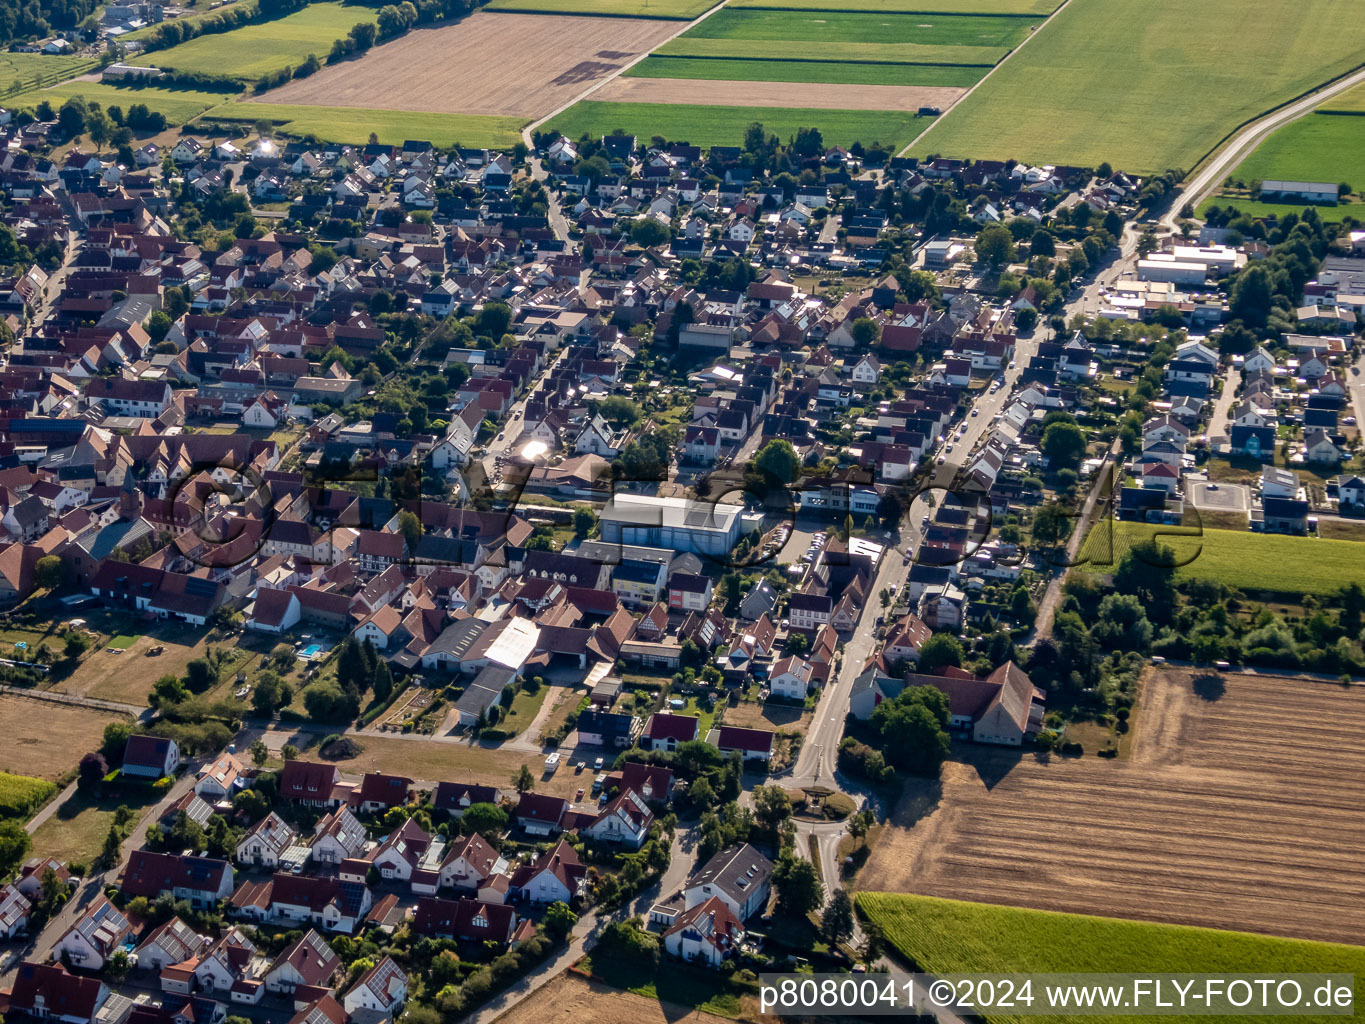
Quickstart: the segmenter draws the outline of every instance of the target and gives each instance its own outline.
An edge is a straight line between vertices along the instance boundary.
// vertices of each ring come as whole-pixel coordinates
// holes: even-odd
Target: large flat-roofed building
[[[726,554],[733,548],[742,532],[742,506],[679,498],[624,494],[615,494],[600,514],[602,541],[643,545],[714,555]]]
[[[1339,196],[1338,185],[1334,183],[1268,179],[1261,183],[1261,196],[1265,199],[1295,199],[1323,203],[1337,203]]]

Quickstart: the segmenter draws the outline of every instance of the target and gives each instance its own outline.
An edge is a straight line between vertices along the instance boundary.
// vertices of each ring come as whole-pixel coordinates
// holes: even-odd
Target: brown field
[[[481,12],[450,26],[415,31],[372,50],[358,60],[342,62],[262,95],[260,102],[489,115],[539,116],[551,113],[679,31],[680,23],[656,20]]]
[[[534,994],[495,1019],[495,1024],[684,1024],[732,1024],[725,1018],[665,1003],[589,981],[579,975],[566,972],[549,982]]]
[[[591,96],[594,101],[613,101],[717,106],[822,108],[864,110],[915,110],[921,106],[949,107],[967,91],[960,88],[773,82],[620,77],[609,82]]]
[[[804,733],[813,717],[813,713],[802,708],[772,704],[764,704],[746,701],[725,709],[723,724],[736,727],[792,731]]]
[[[880,841],[858,881],[860,887],[1053,910],[1216,927],[1346,943],[1365,943],[1365,886],[1355,854],[1365,839],[1365,753],[1357,739],[1365,722],[1365,687],[1231,673],[1219,684],[1194,678],[1190,672],[1169,671],[1153,675],[1145,690],[1141,726],[1130,760],[1053,759],[977,749],[946,765],[942,782],[910,789]]]
[[[83,754],[99,747],[106,724],[119,718],[117,714],[10,695],[0,696],[0,731],[6,738],[0,746],[0,770],[48,779],[56,779],[75,767]]]

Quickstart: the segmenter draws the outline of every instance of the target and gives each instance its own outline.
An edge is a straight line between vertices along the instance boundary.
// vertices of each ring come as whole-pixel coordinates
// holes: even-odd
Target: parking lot
[[[1251,507],[1251,493],[1247,486],[1238,484],[1201,481],[1187,481],[1187,489],[1191,502],[1197,509],[1224,512],[1247,512]]]

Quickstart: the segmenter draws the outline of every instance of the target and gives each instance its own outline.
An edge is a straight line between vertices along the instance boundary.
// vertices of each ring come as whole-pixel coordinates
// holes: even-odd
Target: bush
[[[856,811],[856,805],[853,799],[842,793],[835,793],[825,798],[823,804],[824,815],[829,820],[841,820],[848,817]]]
[[[1084,754],[1084,749],[1081,743],[1074,741],[1069,741],[1062,744],[1059,751],[1066,756],[1080,756]]]

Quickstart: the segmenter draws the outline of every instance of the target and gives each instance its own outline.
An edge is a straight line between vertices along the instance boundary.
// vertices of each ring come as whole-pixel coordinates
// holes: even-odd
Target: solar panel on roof
[[[185,593],[198,596],[211,597],[217,592],[217,583],[200,577],[191,577],[186,580]]]

